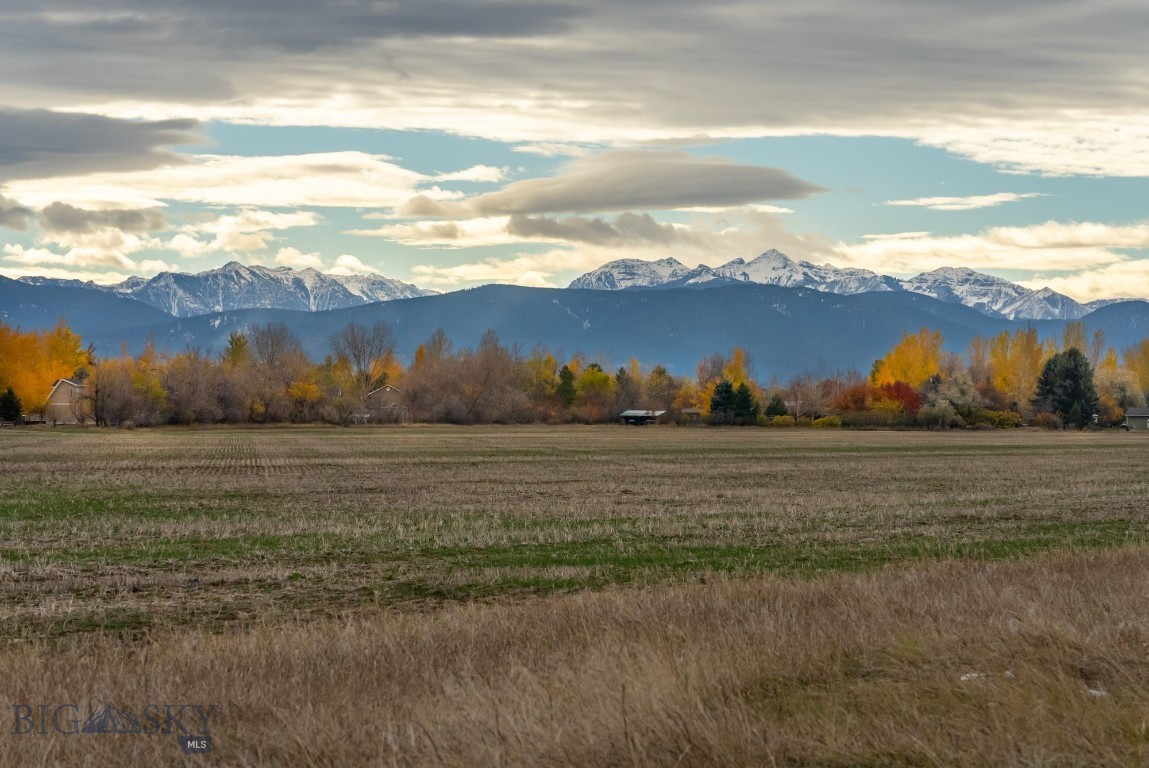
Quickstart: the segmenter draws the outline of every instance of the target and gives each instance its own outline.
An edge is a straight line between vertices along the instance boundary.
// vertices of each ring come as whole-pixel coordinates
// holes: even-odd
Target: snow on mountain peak
[[[751,260],[736,257],[715,268],[701,263],[691,271],[672,257],[651,263],[631,258],[608,263],[572,282],[570,287],[610,290],[667,286],[695,286],[734,281],[809,288],[831,293],[844,294],[905,290],[930,296],[946,302],[963,304],[989,315],[1020,319],[1078,319],[1092,309],[1048,288],[1031,290],[1003,278],[978,272],[967,267],[941,267],[903,281],[860,268],[839,268],[829,263],[819,265],[806,261],[795,261],[777,249],[770,249]]]

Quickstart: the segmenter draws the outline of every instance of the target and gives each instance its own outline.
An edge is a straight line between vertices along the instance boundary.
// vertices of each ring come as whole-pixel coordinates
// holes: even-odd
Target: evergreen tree
[[[735,414],[736,398],[734,387],[730,381],[724,379],[716,384],[710,403],[710,414],[711,422],[715,424],[728,424],[733,423]]]
[[[734,422],[740,424],[756,424],[759,410],[758,403],[754,395],[746,383],[741,383],[734,392],[733,405]]]
[[[575,376],[568,366],[564,365],[558,372],[559,381],[556,392],[562,402],[566,407],[570,407],[574,402],[576,395]]]
[[[12,387],[9,387],[0,397],[0,421],[11,422],[18,422],[22,414],[22,406],[20,401]]]
[[[775,392],[766,407],[765,414],[767,417],[782,416],[786,416],[789,412],[781,393]]]
[[[1098,411],[1098,397],[1094,384],[1091,366],[1083,353],[1074,346],[1065,351],[1054,355],[1045,364],[1037,384],[1035,403],[1039,410],[1056,413],[1066,422],[1080,425]]]

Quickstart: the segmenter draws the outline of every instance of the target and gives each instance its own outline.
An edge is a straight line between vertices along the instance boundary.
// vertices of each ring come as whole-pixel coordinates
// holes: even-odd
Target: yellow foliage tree
[[[1125,366],[1134,374],[1143,393],[1149,393],[1149,339],[1145,339],[1138,345],[1127,349],[1123,355]]]
[[[1041,343],[1034,328],[1015,331],[1014,335],[1004,331],[990,341],[990,361],[993,371],[993,384],[1020,412],[1029,409],[1036,390],[1036,385],[1046,359],[1053,354],[1048,345]]]
[[[900,341],[880,362],[873,374],[874,384],[881,386],[898,382],[904,382],[918,389],[939,371],[939,356],[943,340],[940,332],[922,328],[916,334],[904,333]]]

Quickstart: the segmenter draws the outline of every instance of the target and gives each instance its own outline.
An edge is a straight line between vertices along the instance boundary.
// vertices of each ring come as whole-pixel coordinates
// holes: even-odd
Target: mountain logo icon
[[[101,710],[95,711],[86,719],[82,728],[82,733],[89,734],[138,734],[143,732],[140,722],[130,710],[118,708],[114,704],[109,704]]]

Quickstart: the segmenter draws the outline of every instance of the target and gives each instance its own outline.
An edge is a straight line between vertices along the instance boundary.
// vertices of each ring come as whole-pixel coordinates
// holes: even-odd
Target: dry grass
[[[236,634],[164,633],[135,648],[98,635],[76,640],[61,650],[11,645],[4,653],[0,698],[14,702],[76,702],[84,713],[111,700],[138,711],[143,702],[217,703],[212,764],[246,765],[799,766],[1144,766],[1149,752],[1149,551],[1127,549],[1097,553],[1045,555],[1015,563],[948,563],[793,581],[763,578],[545,597],[514,605],[453,605],[436,612],[258,627]],[[182,760],[173,736],[5,735],[0,738],[0,765],[159,765]]]
[[[232,765],[479,764],[550,765],[1143,765],[1149,763],[1149,521],[1142,435],[1019,432],[933,434],[691,429],[421,427],[377,430],[22,431],[0,434],[0,704],[76,703],[82,711],[105,704],[218,703],[213,763]],[[168,736],[17,735],[0,720],[0,764],[165,764],[187,760]]]
[[[47,430],[0,434],[0,636],[30,639],[89,631],[140,631],[188,624],[221,628],[276,616],[289,619],[387,607],[408,610],[451,602],[500,599],[619,585],[688,582],[719,573],[803,575],[943,557],[999,558],[1067,547],[1097,547],[1149,541],[1149,480],[1143,472],[1146,445],[1139,435],[1015,433],[828,433],[820,431],[576,428],[456,428],[151,431],[117,432]]]

